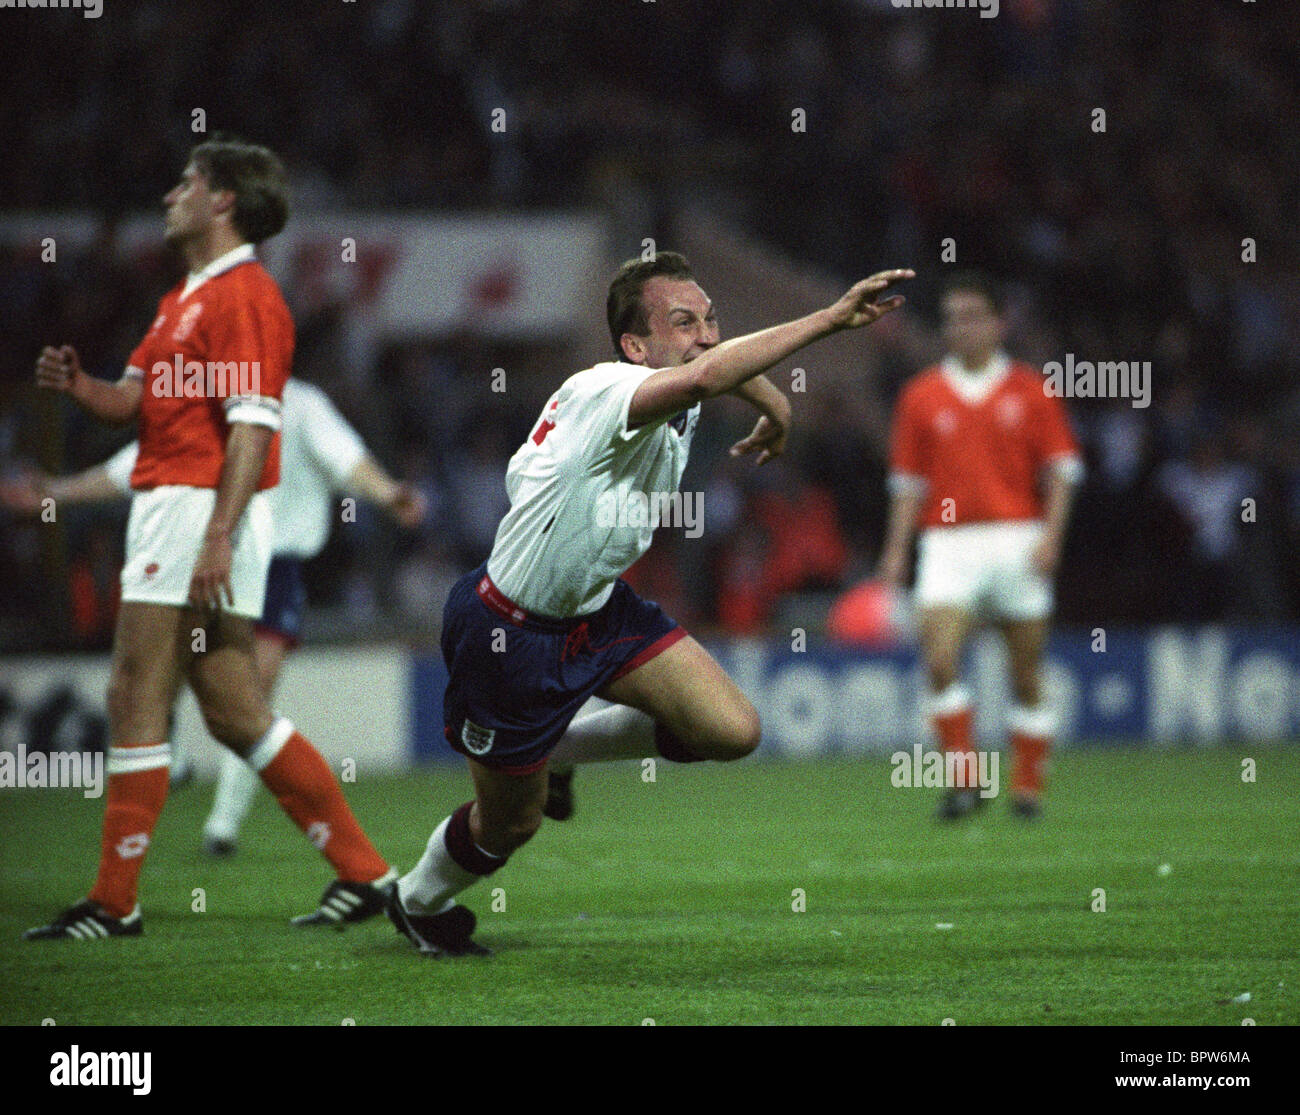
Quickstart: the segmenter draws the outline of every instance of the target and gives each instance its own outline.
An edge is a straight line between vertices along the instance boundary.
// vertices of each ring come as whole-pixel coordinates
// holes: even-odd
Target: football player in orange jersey
[[[380,913],[396,876],[356,822],[326,761],[287,719],[273,714],[260,686],[253,651],[252,625],[262,612],[273,537],[267,490],[279,482],[280,397],[291,370],[295,328],[279,289],[255,257],[254,245],[281,231],[288,214],[287,189],[279,159],[265,148],[220,136],[194,147],[179,183],[164,197],[166,240],[184,257],[189,276],[163,298],[153,324],[115,384],[86,375],[72,346],[44,349],[37,363],[37,385],[66,394],[96,417],[115,424],[139,419],[139,456],[131,477],[133,493],[108,696],[110,728],[108,783],[98,876],[89,896],[24,936],[36,940],[137,936],[143,931],[137,894],[140,869],[168,790],[167,721],[178,685],[188,679],[211,734],[245,759],[338,874],[315,912],[292,920],[298,925],[343,925]]]
[[[932,689],[928,714],[943,751],[955,755],[956,785],[948,785],[938,816],[950,820],[968,814],[985,800],[971,775],[976,769],[970,693],[960,681],[961,654],[975,626],[984,619],[996,624],[1007,645],[1014,705],[1008,717],[1012,768],[1009,787],[1014,814],[1028,819],[1040,815],[1044,764],[1054,731],[1052,711],[1043,699],[1041,663],[1053,603],[1052,580],[1060,561],[1074,486],[1082,474],[1081,460],[1061,401],[1048,393],[1040,370],[1009,358],[1001,348],[1006,329],[999,292],[986,277],[971,272],[948,281],[942,300],[945,359],[909,381],[901,394],[895,415],[891,455],[891,507],[879,571],[882,581],[896,589],[905,579],[911,542],[920,527],[916,587],[922,651]]]

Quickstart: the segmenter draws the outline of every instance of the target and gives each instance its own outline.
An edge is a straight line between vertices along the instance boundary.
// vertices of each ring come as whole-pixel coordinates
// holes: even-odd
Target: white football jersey
[[[364,443],[319,387],[291,378],[285,384],[282,400],[282,428],[280,482],[268,495],[274,527],[273,553],[277,556],[309,558],[319,553],[328,539],[335,491],[344,489],[351,472],[366,453]],[[132,441],[102,465],[112,483],[125,494],[130,494],[130,477],[138,452],[138,443]]]
[[[109,481],[118,491],[128,497],[131,493],[130,479],[138,456],[138,441],[133,440],[120,449],[101,465]]]
[[[649,548],[664,500],[678,490],[699,416],[699,404],[673,417],[629,430],[627,423],[631,399],[641,383],[656,370],[618,361],[600,364],[571,376],[549,400],[534,431],[509,461],[505,485],[512,505],[499,526],[487,567],[488,575],[503,594],[523,608],[544,616],[569,617],[598,610],[610,597],[615,581]]]
[[[335,493],[346,489],[348,478],[367,451],[361,438],[339,412],[327,395],[315,385],[290,378],[286,383],[282,399],[282,433],[280,483],[269,494],[274,528],[274,554],[306,559],[317,555],[328,540],[332,517],[336,508]]]

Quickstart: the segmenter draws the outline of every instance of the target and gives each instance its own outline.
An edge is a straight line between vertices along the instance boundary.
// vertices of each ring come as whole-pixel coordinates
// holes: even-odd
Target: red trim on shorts
[[[536,772],[546,766],[549,759],[549,755],[537,762],[523,766],[502,766],[488,768],[501,773],[513,776],[526,776]]]
[[[665,651],[689,634],[682,626],[678,625],[635,656],[626,663],[614,674],[610,680],[617,680]]]
[[[485,573],[478,583],[477,590],[479,597],[490,610],[517,625],[521,625],[530,618],[527,612],[504,595]]]
[[[280,643],[289,650],[294,650],[302,643],[299,637],[289,635],[275,628],[255,622],[252,627],[256,636],[264,637]]]

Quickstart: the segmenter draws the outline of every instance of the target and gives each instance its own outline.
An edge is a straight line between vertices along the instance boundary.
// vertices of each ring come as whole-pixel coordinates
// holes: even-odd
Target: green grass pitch
[[[1046,818],[1033,826],[1012,819],[1000,798],[975,819],[944,828],[931,819],[938,791],[893,789],[883,760],[681,766],[659,763],[653,784],[634,763],[579,769],[577,817],[563,825],[551,823],[496,876],[464,896],[481,920],[477,938],[496,951],[488,960],[424,961],[380,918],[341,932],[292,930],[287,918],[312,908],[331,873],[266,794],[259,795],[235,860],[212,863],[198,853],[198,832],[211,787],[193,785],[173,795],[160,821],[142,883],[145,937],[126,941],[27,943],[18,935],[84,894],[93,876],[102,804],[72,791],[17,790],[0,793],[0,1024],[310,1025],[451,1024],[870,1024],[1224,1024],[1300,1023],[1300,750],[1293,745],[1248,750],[1072,751],[1055,758]],[[414,863],[435,823],[470,794],[466,770],[449,767],[397,777],[364,777],[344,789],[376,843],[401,868]],[[1246,755],[1257,761],[1257,781],[1241,780]],[[193,912],[195,887],[203,889],[207,912]]]

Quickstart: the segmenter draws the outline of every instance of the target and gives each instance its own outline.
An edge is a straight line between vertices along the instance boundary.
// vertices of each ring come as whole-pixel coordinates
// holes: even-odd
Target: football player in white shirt
[[[506,484],[511,503],[487,562],[461,579],[450,593],[443,615],[442,650],[450,673],[443,712],[448,742],[467,756],[476,794],[435,828],[421,859],[390,895],[388,913],[396,926],[426,957],[487,952],[470,938],[476,919],[452,897],[499,867],[540,828],[548,793],[547,765],[661,756],[673,761],[738,760],[757,748],[761,727],[753,706],[712,657],[654,604],[640,599],[620,575],[649,548],[664,499],[677,493],[702,400],[730,393],[746,399],[761,413],[753,432],[730,450],[734,456],[757,452],[759,465],[783,453],[790,416],[790,402],[761,373],[805,346],[832,333],[869,324],[902,303],[902,297],[875,300],[891,283],[914,276],[909,270],[885,271],[859,282],[832,306],[784,324],[720,343],[714,308],[681,255],[667,252],[623,264],[608,290],[607,318],[618,359],[574,374],[552,395],[532,433],[509,462]],[[574,718],[593,695],[614,703]]]
[[[306,595],[301,572],[302,562],[318,554],[327,541],[337,492],[352,492],[385,509],[398,524],[410,530],[424,520],[425,496],[409,484],[396,482],[368,452],[362,440],[319,387],[294,378],[287,380],[282,399],[281,481],[269,494],[274,526],[273,557],[268,574],[264,614],[254,626],[254,652],[259,679],[267,699],[271,699],[286,656],[298,642]],[[130,476],[136,461],[138,446],[134,440],[100,465],[68,477],[56,478],[33,472],[8,484],[0,496],[10,508],[34,514],[48,496],[63,504],[90,503],[130,497]],[[203,829],[203,848],[211,856],[229,856],[235,852],[238,833],[260,781],[250,765],[225,748],[214,802]]]

